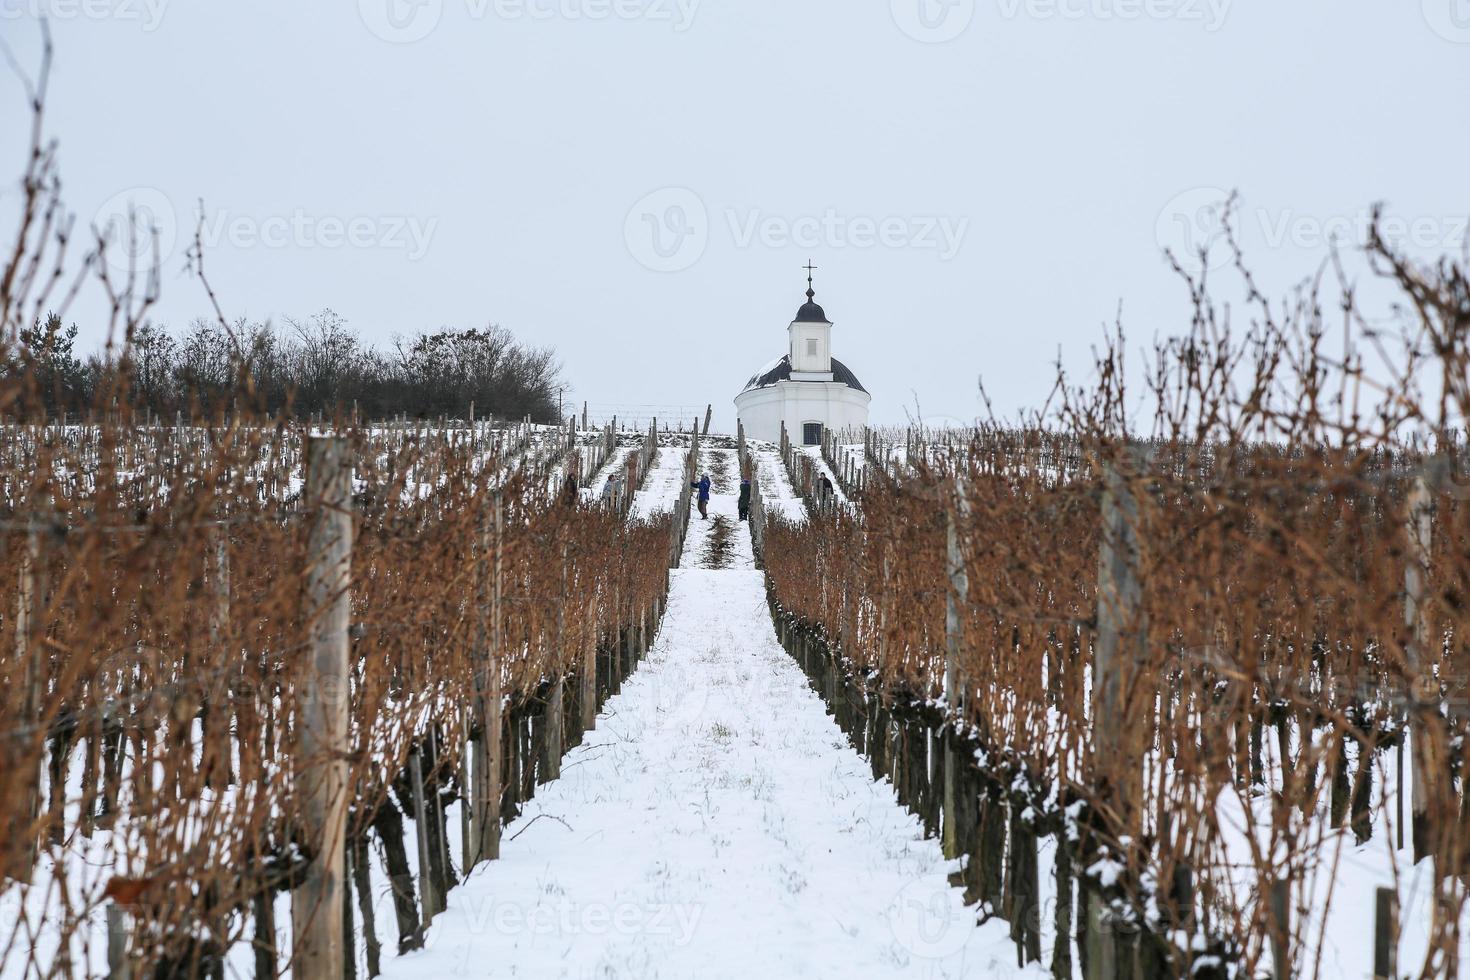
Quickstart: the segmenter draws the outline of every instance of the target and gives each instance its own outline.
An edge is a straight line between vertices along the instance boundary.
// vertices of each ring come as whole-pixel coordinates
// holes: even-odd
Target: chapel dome
[[[794,322],[817,322],[824,323],[829,322],[822,307],[813,301],[809,301],[799,308]]]
[[[799,308],[794,322],[807,322],[830,323],[822,307],[814,301],[814,291],[809,288],[807,292],[807,302]]]
[[[790,381],[792,371],[789,353],[759,371],[749,379],[741,393],[759,388],[769,387],[783,381]],[[836,358],[831,358],[832,381],[866,394],[867,390],[862,385],[851,370]]]

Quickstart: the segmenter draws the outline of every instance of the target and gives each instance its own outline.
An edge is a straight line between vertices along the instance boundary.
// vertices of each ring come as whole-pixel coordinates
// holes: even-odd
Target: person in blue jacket
[[[708,519],[707,509],[711,490],[711,481],[709,476],[706,472],[698,481],[691,482],[691,487],[697,489],[697,500],[699,512],[702,519]]]

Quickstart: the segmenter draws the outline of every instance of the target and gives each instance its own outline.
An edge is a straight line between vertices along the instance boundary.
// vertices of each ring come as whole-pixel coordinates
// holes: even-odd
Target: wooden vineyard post
[[[1115,933],[1112,919],[1106,908],[1106,902],[1093,885],[1083,888],[1087,898],[1083,913],[1085,917],[1085,946],[1083,950],[1083,975],[1086,980],[1114,980],[1121,976],[1121,945]]]
[[[1126,785],[1113,785],[1111,803],[1126,828],[1132,825],[1132,809],[1138,798],[1132,764],[1124,739],[1128,738],[1124,699],[1130,675],[1140,659],[1144,630],[1139,619],[1142,601],[1137,538],[1138,506],[1127,480],[1113,461],[1103,463],[1102,525],[1097,592],[1097,627],[1094,652],[1092,702],[1092,764],[1095,774],[1099,760],[1111,760],[1129,777]],[[1109,919],[1103,896],[1096,887],[1089,887],[1086,914],[1087,943],[1086,976],[1089,980],[1111,980],[1118,975],[1123,948]]]
[[[254,926],[254,977],[258,980],[275,980],[277,954],[274,903],[275,889],[263,886],[252,898],[251,903]]]
[[[475,623],[476,627],[473,663],[475,691],[474,714],[467,726],[472,732],[477,722],[484,725],[490,661],[488,620],[490,600],[489,551],[491,547],[491,516],[482,514],[475,542]],[[468,782],[472,799],[465,802],[465,809],[469,812],[467,841],[463,860],[465,876],[483,859],[484,825],[492,818],[486,794],[486,777],[489,731],[482,727],[480,738],[471,738]]]
[[[127,911],[115,901],[108,904],[106,909],[108,980],[132,980],[132,965],[129,950],[129,917]]]
[[[1397,955],[1399,936],[1399,910],[1397,893],[1393,887],[1378,887],[1376,891],[1376,901],[1374,925],[1374,957],[1373,980],[1395,980],[1399,977]]]
[[[622,610],[620,588],[615,586],[613,592],[613,647],[609,663],[609,694],[617,693],[621,689],[623,661],[623,644],[624,632],[622,624]]]
[[[350,842],[344,841],[343,854],[344,882],[342,888],[342,904],[340,914],[340,920],[344,953],[344,980],[356,980],[356,966],[355,943],[356,931],[351,896],[353,877],[353,861]]]
[[[1055,890],[1054,909],[1054,936],[1067,937],[1066,941],[1055,942],[1053,947],[1052,968],[1053,977],[1070,979],[1074,976],[1071,937],[1073,933],[1073,874],[1070,847],[1064,832],[1057,835],[1054,871]]]
[[[565,683],[564,676],[559,667],[549,692],[544,717],[547,730],[547,764],[543,782],[559,778],[564,745],[564,728]],[[561,595],[557,603],[556,640],[558,645],[565,643],[565,606],[568,594],[568,547],[563,543],[562,552],[562,584]]]
[[[421,905],[421,924],[426,927],[434,916],[444,910],[444,896],[440,893],[434,869],[435,861],[431,852],[434,845],[429,823],[433,815],[426,801],[421,748],[415,747],[409,755],[410,788],[414,810],[415,830],[422,900]]]
[[[1280,879],[1272,883],[1270,893],[1270,941],[1273,958],[1273,976],[1278,980],[1289,980],[1293,975],[1290,963],[1290,879]]]
[[[640,664],[647,654],[650,641],[647,614],[647,609],[640,604],[637,620],[637,632],[638,640],[635,659],[635,665]]]
[[[765,567],[765,554],[764,535],[765,523],[764,504],[760,489],[758,464],[752,458],[750,471],[751,487],[751,496],[749,516],[750,530],[756,566],[761,568]]]
[[[953,489],[955,501],[946,513],[947,533],[947,566],[950,586],[946,596],[946,648],[944,685],[946,720],[943,758],[942,845],[944,857],[951,859],[959,855],[959,842],[956,830],[957,804],[956,784],[957,776],[958,727],[964,704],[958,666],[962,651],[963,629],[963,603],[967,602],[968,580],[959,541],[959,515],[966,512],[963,481],[957,481]]]
[[[597,711],[596,691],[597,601],[595,597],[589,600],[587,615],[588,627],[584,641],[579,681],[579,702],[581,717],[581,727],[588,732],[594,730]]]
[[[40,628],[46,589],[40,531],[33,529],[27,534],[21,558],[15,623],[16,661],[24,668],[24,718],[27,724],[38,724],[41,712],[40,690],[44,682],[40,670],[41,657]],[[37,842],[34,831],[40,808],[40,783],[38,766],[27,763],[21,776],[19,790],[24,795],[27,844],[16,860],[16,866],[5,869],[7,876],[20,880],[29,880],[37,855]]]
[[[341,437],[311,438],[308,447],[307,497],[311,522],[306,590],[309,654],[298,711],[297,746],[301,830],[313,856],[300,884],[292,891],[292,924],[296,947],[293,976],[306,980],[342,980],[345,960],[342,926],[345,833],[348,801],[347,744],[350,690],[348,684],[351,535],[351,474],[347,441]]]
[[[1405,646],[1409,686],[1408,690],[1411,753],[1412,837],[1415,862],[1437,851],[1437,836],[1432,834],[1431,820],[1442,815],[1446,794],[1441,790],[1449,775],[1443,750],[1443,727],[1439,720],[1435,660],[1429,648],[1431,625],[1427,602],[1429,565],[1431,556],[1434,504],[1429,480],[1420,472],[1411,484],[1406,505],[1405,623],[1408,637]],[[1441,808],[1434,805],[1438,796]]]
[[[1099,558],[1097,624],[1093,692],[1094,758],[1121,758],[1130,764],[1133,758],[1125,753],[1129,722],[1125,715],[1125,697],[1132,674],[1141,660],[1146,625],[1141,622],[1142,590],[1139,578],[1139,556],[1137,534],[1139,514],[1138,503],[1126,478],[1112,462],[1105,464],[1102,503],[1102,532]],[[1131,774],[1127,784],[1113,787],[1119,798],[1113,801],[1126,821],[1131,821],[1130,809],[1137,804],[1136,774]]]
[[[214,785],[216,780],[228,784],[233,782],[230,745],[231,686],[227,681],[224,685],[212,684],[211,697],[206,700],[201,721],[204,744],[205,785]],[[224,648],[228,640],[230,615],[230,573],[227,528],[222,526],[215,529],[212,538],[209,598],[209,629],[211,645],[226,656],[226,664],[232,659]]]
[[[479,839],[475,824],[479,814],[476,796],[476,783],[472,774],[473,759],[472,736],[474,709],[472,701],[472,707],[462,709],[459,720],[459,735],[460,749],[458,771],[459,784],[464,790],[460,808],[461,836],[461,870],[463,878],[467,879],[472,869],[479,860],[476,851]],[[477,676],[477,701],[480,687]]]
[[[488,656],[486,693],[484,701],[484,765],[481,775],[483,787],[483,815],[480,825],[481,841],[480,854],[484,860],[498,860],[500,853],[502,801],[503,795],[503,719],[501,658],[503,649],[501,608],[503,584],[503,501],[497,491],[493,497],[492,518],[494,560],[491,582],[490,623],[490,642]]]
[[[1404,740],[1401,736],[1396,742],[1395,749],[1395,809],[1394,826],[1396,837],[1396,845],[1399,850],[1403,849],[1405,845],[1404,814],[1404,773],[1405,763]]]
[[[369,845],[365,826],[350,843],[348,857],[358,901],[358,908],[361,919],[364,944],[366,973],[369,978],[380,976],[381,944],[376,935],[376,915],[371,884]]]
[[[889,589],[885,588],[879,596],[877,615],[877,665],[881,671],[887,663],[887,636],[888,610],[891,597]],[[881,556],[882,582],[890,582],[890,566],[887,542],[880,544]]]

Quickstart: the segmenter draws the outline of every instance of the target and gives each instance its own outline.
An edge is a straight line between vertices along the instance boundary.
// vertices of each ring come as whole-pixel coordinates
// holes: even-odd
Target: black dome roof
[[[825,323],[830,322],[821,306],[810,299],[799,309],[794,322],[818,322]]]
[[[759,388],[768,387],[782,381],[789,381],[792,372],[789,354],[784,356],[771,367],[751,377],[741,392]],[[850,369],[837,359],[831,358],[833,381],[843,384],[858,391],[867,392]]]
[[[809,282],[809,287],[806,292],[807,302],[799,308],[794,322],[811,322],[830,323],[822,307],[815,303],[815,294]]]

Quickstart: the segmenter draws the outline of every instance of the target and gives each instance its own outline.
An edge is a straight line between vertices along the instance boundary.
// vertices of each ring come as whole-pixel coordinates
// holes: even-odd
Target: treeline
[[[287,320],[284,326],[239,321],[232,325],[200,319],[178,335],[156,325],[142,325],[120,346],[83,357],[76,349],[78,328],[53,315],[19,332],[18,344],[0,352],[0,375],[22,393],[15,406],[23,416],[72,417],[120,403],[161,416],[241,410],[302,417],[356,412],[364,419],[467,417],[473,404],[476,417],[530,417],[539,422],[559,421],[560,366],[552,349],[527,346],[502,327],[440,331],[396,339],[387,349],[370,346],[350,330],[344,319],[327,309],[305,321]]]

